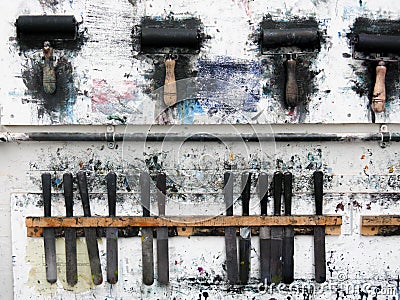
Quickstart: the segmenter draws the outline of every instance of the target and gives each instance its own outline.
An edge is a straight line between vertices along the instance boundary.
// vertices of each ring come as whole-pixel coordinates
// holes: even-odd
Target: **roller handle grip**
[[[107,184],[108,205],[109,209],[109,216],[111,217],[115,217],[116,215],[116,183],[117,177],[115,173],[113,172],[109,172],[111,173],[108,173],[106,178]]]
[[[49,173],[45,173],[41,175],[42,181],[42,192],[44,204],[44,216],[47,217],[51,217],[51,176]]]
[[[46,94],[54,94],[56,90],[56,81],[57,83],[55,69],[53,61],[53,48],[49,47],[51,48],[46,49],[45,47],[43,50],[43,54],[44,60],[42,72],[43,74],[43,88]]]
[[[177,92],[175,74],[175,66],[176,62],[175,60],[171,58],[167,58],[165,61],[165,68],[166,70],[164,88],[164,101],[165,105],[170,106],[172,106],[176,104],[177,100]]]
[[[288,172],[285,172],[284,177],[284,199],[285,215],[289,216],[291,215],[292,201],[292,191],[293,181],[293,177],[292,173]]]
[[[68,217],[72,217],[73,215],[73,178],[71,173],[67,173],[63,175],[63,177],[64,195],[66,210],[66,216]]]
[[[91,215],[89,200],[88,190],[86,173],[82,171],[79,171],[77,175],[78,182],[78,186],[82,202],[82,204],[85,218],[86,217],[90,217]]]
[[[250,193],[251,187],[251,174],[247,172],[246,172],[242,174],[242,191],[241,195],[242,201],[242,215],[244,216],[248,216],[249,214]]]
[[[296,78],[296,61],[293,59],[288,59],[286,63],[287,69],[286,91],[285,96],[286,94],[286,104],[290,107],[295,107],[299,104],[298,97],[298,86]]]
[[[317,171],[313,173],[314,181],[314,191],[315,199],[316,215],[322,215],[323,205],[323,172],[321,171]]]
[[[282,186],[282,173],[278,171],[274,173],[273,181],[273,185],[274,205],[274,214],[275,216],[279,216],[281,213],[281,206]]]
[[[384,62],[380,62],[376,68],[376,79],[373,92],[372,105],[372,110],[377,113],[383,112],[385,109],[386,94],[385,83],[385,79],[387,68],[384,64]]]

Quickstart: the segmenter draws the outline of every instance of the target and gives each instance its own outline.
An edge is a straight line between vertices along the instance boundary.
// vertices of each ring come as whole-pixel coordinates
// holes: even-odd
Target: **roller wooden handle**
[[[384,62],[380,62],[376,68],[376,79],[374,88],[373,92],[372,105],[372,110],[377,113],[383,112],[385,109],[386,94],[385,83],[385,77],[387,68],[384,64]]]
[[[290,107],[294,107],[298,105],[299,103],[298,98],[298,87],[296,77],[296,61],[292,58],[287,60],[286,65],[287,63],[287,70],[286,91],[286,104]]]
[[[172,106],[176,104],[177,100],[177,93],[175,75],[175,67],[176,61],[173,59],[169,58],[165,60],[165,66],[166,70],[164,88],[164,101],[165,105],[170,106]]]
[[[54,94],[56,90],[56,77],[55,68],[53,62],[53,48],[52,48],[45,44],[45,46],[43,50],[43,54],[44,62],[42,71],[43,73],[43,84],[44,92],[47,94]]]

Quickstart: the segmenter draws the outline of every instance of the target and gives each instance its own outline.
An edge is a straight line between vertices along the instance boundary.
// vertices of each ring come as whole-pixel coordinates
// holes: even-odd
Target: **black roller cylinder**
[[[357,38],[355,46],[356,46],[356,51],[364,52],[383,53],[400,53],[400,35],[388,35],[372,34],[360,33]]]
[[[44,41],[59,40],[72,40],[76,39],[77,33],[77,22],[74,16],[70,15],[61,16],[61,15],[44,16],[38,15],[25,15],[23,16],[19,16],[16,21],[17,35],[18,39],[25,40],[40,40]]]
[[[142,27],[141,32],[141,48],[153,48],[172,47],[176,47],[192,49],[199,49],[199,34],[197,29],[179,28],[156,28]]]
[[[313,48],[319,46],[319,34],[317,28],[295,28],[277,29],[273,29],[263,28],[262,31],[261,42],[263,48],[274,48],[288,46],[295,46],[303,48]]]

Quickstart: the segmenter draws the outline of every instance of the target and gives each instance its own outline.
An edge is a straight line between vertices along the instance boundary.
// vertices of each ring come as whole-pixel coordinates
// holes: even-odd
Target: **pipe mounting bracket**
[[[115,126],[111,125],[107,125],[106,130],[105,136],[107,144],[107,147],[110,149],[114,149],[115,147]]]
[[[382,148],[386,148],[389,144],[391,140],[391,133],[390,133],[387,125],[386,124],[382,124],[379,131],[381,135],[381,138],[380,145]]]

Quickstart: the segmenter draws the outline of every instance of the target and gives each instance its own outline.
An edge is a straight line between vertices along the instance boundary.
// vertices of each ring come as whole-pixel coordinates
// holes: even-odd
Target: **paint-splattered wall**
[[[15,143],[4,133],[39,132],[93,132],[104,136],[106,124],[121,125],[116,127],[117,133],[158,132],[227,134],[250,133],[341,133],[348,136],[379,134],[379,125],[362,123],[388,123],[390,133],[400,132],[399,123],[400,102],[398,98],[399,72],[397,63],[388,63],[386,112],[372,114],[370,106],[375,74],[374,62],[353,59],[351,42],[354,35],[360,32],[399,34],[400,8],[395,0],[368,1],[354,0],[308,0],[288,1],[236,0],[167,1],[155,0],[26,0],[0,3],[2,25],[0,61],[3,77],[0,85],[1,163],[1,199],[0,255],[4,265],[0,266],[0,276],[6,299],[99,299],[399,299],[399,270],[398,235],[376,237],[362,236],[360,230],[360,215],[400,214],[398,199],[400,170],[398,144],[392,141],[384,149],[379,141],[345,138],[340,142],[317,141],[301,142],[284,141],[255,143],[246,141],[198,142],[170,140],[163,143],[119,141],[111,149],[106,142],[26,141]],[[222,192],[223,172],[232,169],[236,177],[235,196],[239,194],[239,174],[247,169],[253,172],[250,214],[260,214],[256,183],[259,172],[266,171],[270,178],[275,170],[290,171],[294,174],[293,214],[314,214],[311,174],[316,170],[324,171],[324,213],[343,216],[341,235],[326,237],[327,285],[314,285],[313,242],[311,235],[295,235],[295,292],[286,286],[279,290],[266,290],[259,282],[259,237],[252,238],[250,285],[235,288],[227,284],[224,236],[171,237],[170,242],[170,285],[164,286],[156,283],[148,287],[142,283],[141,239],[138,232],[131,232],[129,237],[119,239],[119,283],[93,286],[84,238],[78,238],[78,283],[75,287],[67,286],[65,275],[64,239],[58,238],[56,244],[59,281],[51,285],[46,282],[42,238],[26,237],[25,216],[43,216],[40,175],[44,172],[52,173],[53,216],[65,216],[62,173],[85,170],[89,177],[90,198],[93,215],[107,215],[105,176],[110,169],[118,175],[117,214],[138,216],[142,214],[139,197],[138,174],[143,170],[167,172],[167,215],[219,215],[225,208]],[[178,20],[193,18],[203,37],[199,51],[177,54],[176,74],[179,103],[165,112],[162,104],[166,54],[147,53],[140,48],[140,26],[143,21]],[[53,53],[57,87],[54,94],[45,94],[43,87],[43,56],[41,47],[30,47],[17,38],[15,22],[19,15],[58,14],[74,15],[79,23],[78,38],[74,44],[55,44]],[[312,24],[317,27],[321,43],[310,53],[296,54],[300,105],[290,109],[285,103],[286,57],[281,51],[300,51],[290,47],[278,50],[260,49],[261,26],[284,26],[290,22],[296,24]],[[105,238],[99,244],[102,266],[106,260]],[[76,186],[74,212],[83,215]],[[233,213],[239,215],[242,207],[237,200]],[[157,205],[153,198],[151,214],[157,214]],[[272,199],[267,210],[272,211]],[[246,127],[249,122],[256,127]]]
[[[383,31],[398,32],[399,9],[390,1],[269,1],[192,1],[188,3],[184,1],[118,1],[111,4],[107,1],[19,1],[4,5],[3,29],[1,35],[4,42],[2,65],[7,75],[3,81],[2,124],[103,124],[111,121],[117,124],[124,122],[137,124],[153,122],[157,114],[157,99],[152,93],[164,83],[164,55],[147,53],[141,50],[139,36],[143,18],[166,19],[183,19],[191,17],[199,19],[199,28],[205,38],[198,53],[177,55],[176,78],[181,80],[193,77],[221,81],[216,84],[197,84],[193,93],[178,96],[180,100],[197,99],[195,106],[182,103],[175,108],[184,112],[170,117],[174,123],[226,123],[237,117],[237,122],[271,123],[344,123],[367,123],[373,120],[369,107],[374,72],[369,63],[352,59],[350,34],[365,29],[378,28],[375,20],[386,20]],[[54,53],[58,87],[55,94],[46,96],[41,85],[39,65],[42,50],[23,47],[16,37],[15,19],[21,14],[73,14],[78,20],[81,39],[76,47],[64,48],[55,46]],[[288,109],[284,102],[284,58],[272,52],[298,51],[302,49],[282,49],[278,51],[260,51],[261,25],[270,22],[298,22],[303,19],[316,21],[322,41],[314,53],[298,54],[298,76],[300,104],[295,110]],[[389,66],[388,75],[386,113],[376,115],[376,122],[398,122],[398,65]],[[221,109],[221,102],[224,109],[218,120],[209,118]],[[204,93],[216,93],[212,102]],[[245,119],[235,116],[239,112],[245,115]],[[370,22],[362,22],[361,18],[369,18]],[[240,109],[232,112],[230,105]]]

